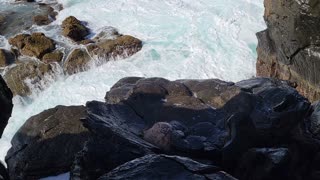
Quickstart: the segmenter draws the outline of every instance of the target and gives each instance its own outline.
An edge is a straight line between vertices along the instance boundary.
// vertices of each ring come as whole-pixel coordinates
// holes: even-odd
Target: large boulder
[[[8,68],[5,73],[4,78],[7,82],[8,86],[12,91],[14,95],[26,96],[31,94],[31,88],[35,87],[40,89],[43,88],[42,84],[46,84],[46,77],[48,76],[53,77],[54,75],[53,70],[53,66],[49,64],[44,63],[31,60],[25,60],[27,61],[22,61]]]
[[[80,119],[86,117],[86,111],[84,106],[58,106],[56,107],[45,111],[28,119],[15,135],[11,141],[12,147],[8,152],[6,158],[10,176],[11,179],[19,179],[23,180],[32,179],[38,179],[44,177],[61,174],[70,171],[72,163],[76,153],[83,149],[84,144],[88,139],[90,135],[87,129],[82,124]]]
[[[254,177],[259,169],[255,169],[251,172],[242,172],[248,174],[239,174],[237,170],[243,156],[252,148],[290,145],[290,151],[294,152],[294,162],[292,166],[298,168],[300,163],[307,168],[307,162],[312,159],[319,145],[316,141],[309,137],[308,132],[303,129],[304,122],[307,118],[311,104],[286,82],[267,78],[254,78],[236,83],[226,82],[214,79],[208,80],[183,80],[171,81],[161,78],[148,78],[130,77],[122,79],[112,87],[105,97],[106,103],[94,101],[87,103],[88,116],[84,121],[85,126],[95,135],[88,142],[83,150],[78,154],[71,173],[72,178],[95,179],[105,174],[104,178],[127,176],[116,171],[115,175],[107,173],[112,169],[128,161],[154,153],[166,153],[204,160],[208,163],[213,163],[230,173],[242,177]],[[300,175],[306,173],[305,169],[295,172]],[[275,171],[265,171],[266,177]],[[301,156],[307,151],[311,156]],[[129,167],[126,164],[123,168]],[[133,170],[133,174],[137,173]]]
[[[52,52],[55,48],[55,44],[53,40],[47,37],[42,33],[34,33],[30,35],[28,34],[21,34],[9,39],[9,43],[19,49],[21,53],[22,54],[27,56],[36,57],[40,59],[47,53],[48,53]]]
[[[113,170],[107,174],[99,178],[99,180],[109,180],[132,179],[185,179],[212,180],[235,180],[237,179],[222,171],[218,168],[214,166],[200,163],[188,158],[184,157],[175,156],[159,155],[147,155],[143,157],[133,160],[118,167]]]
[[[62,23],[62,34],[67,37],[75,41],[79,41],[84,40],[87,35],[89,35],[89,29],[81,23],[78,19],[73,16],[69,16],[71,17],[67,17]]]
[[[320,10],[318,0],[300,1],[276,0],[264,0],[265,10],[264,18],[268,28],[268,29],[257,34],[259,41],[257,50],[258,54],[257,69],[257,76],[275,77],[284,80],[288,80],[296,84],[298,91],[311,101],[317,101],[320,97],[320,91],[318,87],[320,84],[319,68],[320,38],[320,32],[319,28],[320,20]]]
[[[0,137],[1,137],[4,130],[8,122],[8,121],[11,116],[11,114],[13,106],[12,101],[13,95],[11,91],[6,84],[0,75],[0,110],[1,108],[0,117]]]

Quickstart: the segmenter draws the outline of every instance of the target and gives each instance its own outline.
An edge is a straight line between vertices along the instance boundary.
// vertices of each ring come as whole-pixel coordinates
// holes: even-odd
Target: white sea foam
[[[29,98],[14,97],[14,103],[15,107],[9,123],[0,142],[0,159],[3,159],[10,145],[10,139],[27,118],[49,108],[59,105],[79,105],[91,100],[102,100],[106,92],[119,78],[130,76],[141,76],[148,77],[159,76],[173,80],[183,78],[217,78],[230,81],[237,81],[255,76],[256,46],[257,42],[255,33],[265,28],[263,20],[263,0],[142,0],[57,0],[65,7],[58,16],[56,21],[51,25],[43,27],[33,27],[31,31],[41,31],[59,43],[72,47],[77,46],[69,40],[59,35],[60,30],[58,25],[68,16],[73,15],[79,19],[87,22],[93,34],[105,26],[112,26],[120,30],[120,33],[132,35],[144,40],[144,47],[140,52],[125,60],[109,62],[101,66],[93,68],[86,72],[67,77],[60,75],[57,81],[40,93],[35,93]],[[8,48],[8,44],[0,38],[0,47]]]

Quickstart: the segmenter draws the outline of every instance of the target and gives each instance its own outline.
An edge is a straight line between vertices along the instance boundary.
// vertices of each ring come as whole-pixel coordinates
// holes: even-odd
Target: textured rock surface
[[[82,106],[58,106],[56,107],[45,111],[28,119],[25,124],[21,127],[12,140],[12,147],[7,154],[6,159],[11,179],[19,179],[23,180],[32,179],[36,179],[52,175],[56,175],[67,172],[70,170],[75,154],[82,149],[89,136],[88,129],[84,128],[80,119],[86,117],[86,109]]]
[[[0,115],[0,138],[7,124],[9,119],[11,116],[11,114],[13,106],[12,101],[13,95],[11,91],[6,84],[0,75],[0,110],[1,108]]]
[[[320,55],[320,32],[319,28],[320,22],[320,6],[318,0],[301,1],[285,0],[265,0],[265,14],[264,16],[268,29],[259,33],[258,34],[259,44],[257,49],[258,53],[257,70],[257,75],[260,76],[274,77],[290,81],[296,84],[299,92],[301,93],[311,101],[319,100],[320,96],[320,91],[319,87],[320,83],[320,70],[319,65]]]
[[[31,60],[26,61],[20,62],[9,68],[6,72],[4,76],[5,81],[7,82],[8,86],[12,91],[14,95],[26,96],[31,94],[30,86],[31,87],[32,86],[36,87],[41,88],[41,83],[45,83],[46,82],[42,80],[44,80],[46,76],[52,76],[53,74],[53,70],[52,65],[46,64],[39,62]]]
[[[15,57],[14,53],[13,53],[9,51],[4,49],[0,49],[0,67],[4,67],[11,64],[15,62],[16,57]]]
[[[48,63],[57,62],[61,62],[63,58],[64,54],[63,53],[59,51],[55,51],[55,52],[45,54],[42,59],[43,62]]]
[[[28,34],[21,34],[9,39],[9,43],[14,46],[20,50],[21,54],[33,57],[36,57],[40,59],[47,53],[48,53],[52,52],[55,48],[55,44],[53,40],[47,37],[42,33],[34,33],[30,35]]]
[[[72,178],[90,179],[107,178],[133,177],[139,174],[138,170],[153,168],[150,164],[140,165],[134,159],[142,157],[154,157],[149,154],[166,153],[205,161],[205,164],[214,164],[231,174],[241,178],[254,177],[260,172],[264,175],[261,179],[289,177],[296,180],[302,177],[309,177],[309,163],[315,156],[320,144],[310,136],[304,125],[304,121],[308,121],[308,113],[310,109],[310,103],[285,82],[266,78],[258,78],[232,83],[213,79],[209,80],[184,80],[170,81],[160,78],[146,78],[131,77],[123,79],[116,83],[106,95],[106,103],[93,101],[87,103],[88,116],[84,121],[85,126],[94,134],[81,152],[77,154],[71,174]],[[284,174],[287,175],[288,169],[296,171],[288,176],[277,173],[279,169],[285,170]],[[287,157],[291,160],[289,169],[283,167],[288,164]],[[252,166],[259,161],[259,167]],[[242,157],[251,163],[246,164]],[[117,168],[116,167],[126,162],[130,162]],[[271,150],[267,147],[279,147]],[[132,165],[137,168],[127,169]],[[283,163],[275,164],[278,160]],[[260,161],[262,155],[265,159]],[[286,153],[282,153],[284,148]]]
[[[68,74],[73,74],[87,70],[89,67],[89,63],[91,59],[89,55],[85,49],[74,49],[69,55],[67,58],[67,59],[64,64],[64,71]]]
[[[118,167],[107,174],[99,178],[99,180],[109,180],[132,179],[181,179],[190,180],[194,179],[201,180],[236,180],[236,179],[222,171],[217,167],[204,164],[194,161],[188,158],[176,156],[156,155],[148,155],[134,160],[133,160]]]
[[[85,39],[85,35],[86,37],[89,33],[89,32],[88,28],[83,25],[78,19],[73,16],[71,16],[67,18],[62,22],[62,34],[67,37],[75,41],[80,41]]]

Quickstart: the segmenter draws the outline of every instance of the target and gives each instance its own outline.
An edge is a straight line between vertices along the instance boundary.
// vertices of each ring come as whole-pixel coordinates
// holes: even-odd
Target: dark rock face
[[[72,106],[68,107],[64,106],[59,106],[45,111],[32,117],[21,127],[12,140],[12,147],[8,152],[6,159],[10,175],[10,179],[36,179],[52,175],[56,175],[70,171],[71,166],[74,159],[75,154],[81,150],[90,136],[88,130],[82,126],[80,119],[86,116],[86,112],[84,106]]]
[[[186,179],[190,180],[194,179],[205,180],[207,179],[212,180],[220,179],[218,180],[236,180],[233,177],[220,170],[220,169],[214,166],[203,164],[192,160],[188,158],[176,156],[156,155],[147,155],[143,157],[133,160],[118,167],[107,174],[99,178],[99,180],[109,180],[132,179]]]
[[[11,91],[6,84],[0,75],[0,110],[1,108],[0,117],[0,137],[1,137],[4,130],[8,122],[8,121],[11,116],[11,114],[13,106],[12,101],[13,95]]]
[[[257,75],[260,76],[274,77],[285,80],[288,80],[296,84],[298,91],[311,101],[319,100],[320,96],[320,92],[318,87],[320,82],[319,75],[319,68],[320,36],[319,26],[320,22],[320,8],[318,0],[301,1],[275,0],[265,0],[265,14],[264,16],[268,29],[257,34],[259,41],[258,48]]]
[[[106,103],[93,101],[87,103],[88,117],[84,120],[84,124],[93,134],[83,150],[78,153],[71,172],[72,179],[94,179],[98,178],[107,179],[135,178],[145,172],[147,177],[153,177],[153,173],[157,174],[156,167],[167,172],[168,177],[174,177],[171,171],[162,166],[160,162],[175,163],[172,159],[161,155],[151,155],[161,153],[197,159],[205,164],[213,164],[240,179],[255,178],[261,173],[261,179],[279,179],[284,178],[299,179],[310,176],[312,171],[313,175],[318,170],[309,170],[310,163],[315,157],[320,145],[316,139],[312,138],[305,123],[309,121],[308,113],[310,109],[310,103],[286,82],[267,78],[256,78],[235,83],[226,82],[214,79],[208,80],[183,80],[171,81],[160,78],[146,78],[130,77],[123,79],[116,83],[106,95]],[[224,175],[226,179],[231,177],[216,170],[209,176],[187,170],[180,176],[185,177],[189,172],[191,178],[196,174],[200,179],[205,177],[211,179]],[[151,162],[139,164],[139,161]]]
[[[11,64],[15,62],[16,59],[15,54],[10,51],[4,49],[0,49],[0,67],[4,67]]]

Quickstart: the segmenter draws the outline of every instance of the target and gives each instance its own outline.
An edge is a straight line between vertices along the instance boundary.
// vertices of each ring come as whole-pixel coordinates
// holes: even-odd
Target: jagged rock
[[[45,54],[42,59],[43,62],[48,63],[57,62],[61,62],[63,58],[64,54],[60,51],[56,51],[54,52]]]
[[[51,21],[47,15],[38,15],[33,17],[33,22],[37,25],[41,26],[43,25],[47,25],[51,23]]]
[[[235,83],[224,82],[219,80],[183,80],[171,81],[160,78],[147,78],[129,77],[121,80],[112,87],[105,97],[107,103],[99,102],[90,102],[86,104],[90,116],[84,121],[86,127],[96,135],[89,141],[83,151],[77,156],[72,173],[73,178],[94,179],[116,167],[124,163],[151,153],[167,153],[202,159],[215,163],[231,173],[235,173],[238,161],[249,149],[256,147],[266,147],[275,146],[289,142],[297,142],[296,147],[304,147],[308,151],[313,152],[318,146],[313,140],[308,143],[302,143],[310,140],[296,128],[303,124],[311,104],[286,82],[267,78],[256,78]],[[293,148],[294,153],[301,154],[297,148]],[[146,140],[159,148],[154,148],[145,141]],[[295,156],[298,162],[302,157]]]
[[[290,172],[290,163],[291,159],[289,151],[287,148],[276,148],[278,149],[270,148],[262,148],[258,149],[251,149],[243,155],[239,163],[235,173],[237,178],[245,180],[246,179],[262,180],[275,179],[294,179],[295,174]]]
[[[62,22],[62,34],[67,37],[75,41],[80,41],[85,39],[85,38],[89,33],[89,32],[88,28],[83,25],[78,19],[73,16],[71,16],[67,18]]]
[[[9,119],[11,116],[11,114],[13,106],[12,101],[13,95],[11,91],[8,87],[5,82],[0,75],[0,110],[1,108],[0,117],[0,138],[7,124]]]
[[[89,67],[89,63],[91,59],[89,55],[85,49],[74,49],[69,55],[67,58],[67,59],[64,64],[64,71],[68,74],[73,74],[87,70]]]
[[[120,35],[113,39],[103,39],[99,38],[98,42],[94,44],[90,44],[87,48],[91,55],[95,55],[99,57],[108,58],[115,58],[119,56],[123,58],[128,57],[132,55],[141,50],[142,46],[142,41],[134,37],[127,35]]]
[[[317,101],[320,97],[320,92],[318,87],[320,83],[319,68],[316,68],[319,66],[320,38],[320,31],[318,27],[320,23],[320,10],[318,1],[314,0],[299,2],[301,1],[273,0],[265,0],[265,13],[264,18],[266,22],[268,29],[262,32],[258,33],[259,44],[257,50],[258,54],[257,69],[257,75],[260,76],[274,77],[290,81],[296,83],[298,91],[305,96],[311,101]]]
[[[52,52],[55,48],[55,44],[53,40],[47,37],[42,33],[34,33],[30,35],[26,34],[24,34],[18,35],[14,37],[9,39],[9,43],[14,46],[18,48],[20,50],[21,54],[33,57],[36,57],[40,59],[47,53],[48,53]]]
[[[38,88],[42,89],[41,84],[45,78],[45,76],[50,76],[53,74],[53,70],[52,65],[30,60],[26,61],[19,62],[11,67],[9,67],[5,73],[4,78],[14,95],[26,96],[31,94],[30,86],[40,87]]]
[[[6,157],[6,161],[8,166],[10,177],[12,179],[19,179],[24,180],[33,179],[37,179],[49,176],[56,175],[70,171],[70,169],[76,153],[80,151],[83,148],[84,144],[88,139],[90,135],[87,129],[83,127],[82,123],[80,119],[86,116],[86,111],[84,106],[59,106],[45,111],[28,119],[15,135],[11,141],[12,146]]]
[[[13,63],[14,63],[15,59],[15,54],[9,51],[4,49],[0,49],[0,67],[4,67],[9,65]]]
[[[107,174],[99,178],[99,180],[109,180],[132,179],[193,179],[206,180],[204,179],[215,180],[217,179],[222,180],[236,180],[235,178],[222,171],[218,168],[214,166],[204,164],[197,162],[185,157],[174,156],[160,155],[147,155],[141,158],[135,159],[118,167]]]

